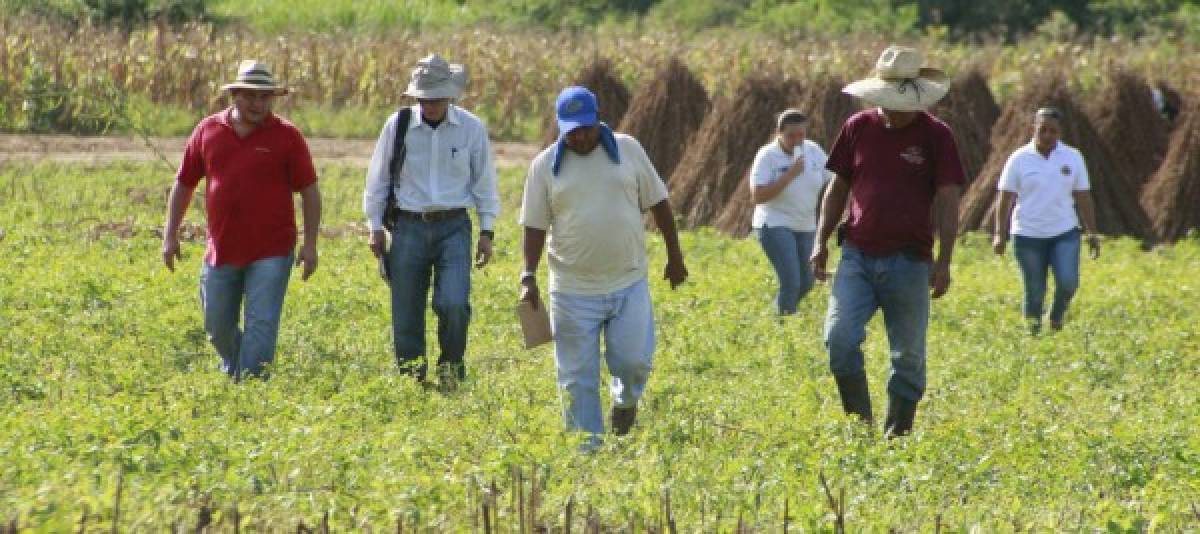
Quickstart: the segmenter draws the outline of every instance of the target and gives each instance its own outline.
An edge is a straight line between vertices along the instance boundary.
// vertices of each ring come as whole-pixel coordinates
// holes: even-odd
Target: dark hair
[[[1052,118],[1058,120],[1062,120],[1062,114],[1060,110],[1054,107],[1048,106],[1039,108],[1035,113],[1035,116],[1041,118]]]
[[[777,131],[781,131],[786,127],[793,124],[805,124],[809,118],[801,111],[794,108],[789,108],[780,113],[777,118]]]

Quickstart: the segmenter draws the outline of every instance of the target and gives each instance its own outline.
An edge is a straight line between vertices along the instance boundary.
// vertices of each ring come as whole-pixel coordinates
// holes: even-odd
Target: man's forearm
[[[676,262],[682,261],[683,257],[673,213],[668,200],[664,200],[652,207],[652,213],[657,227],[663,237],[667,252],[669,261]]]
[[[1094,234],[1098,232],[1096,223],[1094,206],[1090,192],[1084,191],[1074,193],[1076,206],[1085,233]]]
[[[536,272],[544,249],[546,238],[546,231],[541,229],[526,227],[524,229],[522,249],[523,249],[524,271],[529,272]]]
[[[1001,191],[996,206],[994,223],[995,235],[1008,240],[1010,231],[1010,224],[1012,212],[1015,202],[1015,193],[1005,191]]]
[[[315,245],[319,236],[320,224],[322,207],[322,203],[318,186],[314,183],[301,191],[302,203],[302,210],[304,221],[304,240],[306,244]]]
[[[186,186],[176,181],[173,186],[169,194],[166,225],[164,232],[166,236],[176,236],[182,223],[185,214],[190,204],[194,189]]]
[[[846,202],[849,192],[847,185],[839,177],[835,177],[830,183],[821,202],[821,215],[818,227],[817,238],[817,244],[824,245],[832,235],[844,211]]]
[[[935,203],[939,236],[939,249],[937,261],[947,263],[951,261],[958,232],[958,217],[961,188],[957,186],[948,186],[939,189]]]

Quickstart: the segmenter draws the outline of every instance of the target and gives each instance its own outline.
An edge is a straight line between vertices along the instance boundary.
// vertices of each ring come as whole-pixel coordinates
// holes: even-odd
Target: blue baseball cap
[[[560,137],[579,127],[596,125],[599,121],[597,115],[598,107],[595,95],[585,87],[579,86],[572,86],[565,89],[558,95],[556,103],[556,113]]]

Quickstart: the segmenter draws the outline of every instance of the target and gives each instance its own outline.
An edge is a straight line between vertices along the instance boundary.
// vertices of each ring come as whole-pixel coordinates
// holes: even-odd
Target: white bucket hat
[[[919,51],[912,48],[899,46],[890,46],[881,55],[876,64],[874,76],[851,83],[843,89],[844,93],[857,97],[868,103],[893,111],[924,111],[943,98],[948,91],[948,86],[941,81],[946,77],[942,70],[922,66],[923,59]]]
[[[404,94],[410,96],[421,99],[456,99],[461,95],[467,83],[467,75],[463,65],[451,64],[437,54],[433,54],[420,60],[412,73],[410,82]]]
[[[277,96],[285,95],[289,92],[288,88],[277,84],[266,65],[256,60],[242,60],[239,65],[237,77],[235,81],[221,87],[222,92],[232,89],[248,89],[262,91],[270,91]]]

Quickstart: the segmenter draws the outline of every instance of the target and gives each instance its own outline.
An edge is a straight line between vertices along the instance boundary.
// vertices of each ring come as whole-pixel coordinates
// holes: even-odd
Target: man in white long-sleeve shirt
[[[452,103],[465,88],[466,76],[461,65],[451,65],[436,54],[419,61],[405,94],[418,100],[408,113],[395,112],[385,122],[369,165],[364,196],[364,209],[371,232],[370,249],[382,261],[391,289],[393,332],[397,364],[423,383],[426,377],[425,307],[432,279],[433,291],[432,307],[438,318],[439,376],[443,387],[451,387],[465,377],[464,356],[471,310],[469,303],[472,225],[467,209],[475,207],[481,229],[475,253],[475,267],[483,267],[491,260],[494,223],[499,212],[495,167],[485,125],[475,115]],[[396,177],[392,177],[390,164],[396,145],[397,123],[407,117],[403,138],[403,160]],[[388,247],[384,221],[390,185],[393,189],[396,216],[387,224],[392,244]]]

